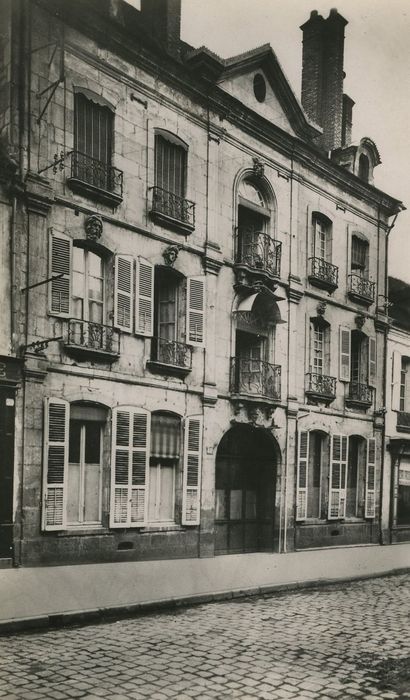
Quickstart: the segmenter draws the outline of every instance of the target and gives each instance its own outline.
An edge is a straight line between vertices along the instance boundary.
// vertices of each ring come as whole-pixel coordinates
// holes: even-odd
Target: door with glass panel
[[[93,526],[101,524],[101,489],[102,467],[102,441],[103,423],[98,420],[87,420],[83,417],[75,418],[70,419],[68,479],[67,484],[67,526]],[[82,413],[87,416],[87,409],[91,413],[90,409],[84,408]],[[71,416],[76,413],[72,409]]]
[[[97,349],[104,349],[104,331],[103,327],[104,319],[104,290],[103,261],[101,257],[94,252],[75,246],[73,250],[73,310],[76,321],[72,322],[71,327],[73,335],[72,342]]]

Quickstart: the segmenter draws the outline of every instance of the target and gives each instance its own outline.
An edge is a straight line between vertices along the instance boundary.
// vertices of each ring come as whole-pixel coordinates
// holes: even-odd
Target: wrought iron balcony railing
[[[336,378],[329,376],[310,372],[307,375],[307,385],[306,392],[314,394],[318,396],[329,397],[335,398],[336,394]]]
[[[76,182],[81,183],[106,192],[117,197],[121,200],[123,195],[123,172],[113,166],[78,151],[71,152],[71,179]]]
[[[348,392],[346,399],[349,402],[353,403],[371,405],[373,396],[373,389],[369,385],[361,383],[354,382],[350,382]]]
[[[192,347],[186,344],[157,337],[153,337],[152,342],[152,361],[164,365],[190,370],[192,366]]]
[[[77,319],[69,319],[68,324],[68,331],[66,345],[68,349],[73,349],[84,354],[90,353],[118,357],[120,352],[120,336],[119,331],[111,326],[103,325],[98,323]]]
[[[267,233],[256,231],[250,228],[239,228],[237,235],[236,256],[235,263],[245,265],[252,270],[264,272],[276,277],[280,277],[281,253],[282,244],[276,240],[271,238]]]
[[[309,279],[312,284],[328,289],[336,289],[338,285],[338,267],[327,261],[321,258],[315,257],[311,257],[309,260]]]
[[[232,393],[238,394],[249,395],[257,397],[264,397],[275,400],[280,400],[281,394],[281,367],[277,365],[273,365],[267,362],[251,359],[243,359],[236,357],[231,358],[230,389]]]
[[[397,415],[397,430],[400,432],[410,432],[410,413],[400,411]]]
[[[194,229],[195,225],[195,203],[162,188],[156,186],[153,187],[152,206],[151,214],[155,216],[161,215],[185,225],[189,228]]]
[[[362,299],[366,301],[373,302],[375,294],[375,282],[371,281],[360,276],[356,274],[349,274],[349,293],[353,296]]]

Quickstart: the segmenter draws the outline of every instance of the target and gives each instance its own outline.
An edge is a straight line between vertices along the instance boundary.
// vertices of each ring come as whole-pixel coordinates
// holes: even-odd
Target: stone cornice
[[[54,202],[54,195],[52,187],[45,178],[33,172],[28,172],[26,179],[26,186],[25,190],[26,196],[27,208],[29,212],[43,216],[47,216]]]

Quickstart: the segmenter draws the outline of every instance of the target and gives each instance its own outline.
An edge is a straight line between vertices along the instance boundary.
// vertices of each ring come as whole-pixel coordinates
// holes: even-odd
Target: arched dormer
[[[380,156],[376,145],[369,137],[363,137],[358,144],[352,144],[345,148],[341,148],[336,150],[332,153],[332,157],[335,161],[355,175],[364,182],[372,185],[374,181],[373,171],[375,167],[381,163]]]

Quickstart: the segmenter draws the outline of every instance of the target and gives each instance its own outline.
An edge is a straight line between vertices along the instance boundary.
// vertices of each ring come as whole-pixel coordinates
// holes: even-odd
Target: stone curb
[[[277,594],[306,589],[313,589],[371,579],[395,576],[410,573],[410,567],[399,567],[391,570],[331,579],[324,578],[276,584],[269,584],[258,587],[245,588],[217,591],[212,593],[196,594],[180,597],[172,597],[156,600],[116,606],[98,607],[86,610],[69,611],[58,613],[53,613],[25,618],[12,619],[0,621],[0,636],[16,632],[26,632],[54,628],[66,627],[72,625],[85,625],[98,622],[104,622],[161,612],[171,611],[180,608],[253,596],[260,596]]]

